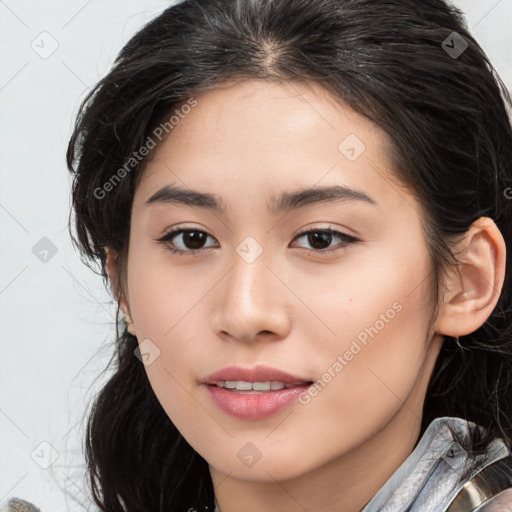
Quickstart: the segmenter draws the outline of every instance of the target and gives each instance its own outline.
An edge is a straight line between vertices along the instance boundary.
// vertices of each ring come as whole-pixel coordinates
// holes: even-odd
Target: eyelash
[[[358,239],[339,231],[328,228],[324,229],[319,229],[305,230],[298,233],[294,240],[294,241],[303,236],[313,233],[328,233],[339,239],[343,242],[342,246],[334,250],[322,249],[310,249],[300,248],[314,254],[336,253],[359,241]],[[195,231],[211,237],[207,232],[193,227],[180,227],[167,233],[162,237],[155,240],[165,245],[166,248],[174,254],[181,256],[195,256],[204,249],[190,249],[186,251],[173,248],[170,244],[171,240],[176,236],[183,233]]]

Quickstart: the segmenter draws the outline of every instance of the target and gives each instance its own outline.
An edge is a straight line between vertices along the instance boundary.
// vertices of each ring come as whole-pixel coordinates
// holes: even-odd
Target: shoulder
[[[509,488],[502,491],[498,494],[493,497],[474,510],[474,512],[512,512],[512,488]]]
[[[30,503],[24,500],[17,498],[12,498],[5,504],[0,505],[0,512],[41,512],[41,510]]]

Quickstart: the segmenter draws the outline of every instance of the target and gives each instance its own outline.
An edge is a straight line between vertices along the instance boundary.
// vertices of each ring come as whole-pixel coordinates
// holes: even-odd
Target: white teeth
[[[252,383],[252,389],[262,391],[268,391],[275,388],[272,388],[272,384],[269,380],[268,382],[256,382]]]
[[[289,388],[297,386],[297,384],[291,383],[286,383],[275,381],[258,382],[236,381],[218,381],[217,384],[218,387],[223,387],[229,389],[236,389],[242,391],[247,391],[252,390],[261,391],[280,390],[284,388]]]
[[[251,390],[252,388],[252,382],[238,381],[236,383],[236,389],[241,390]]]

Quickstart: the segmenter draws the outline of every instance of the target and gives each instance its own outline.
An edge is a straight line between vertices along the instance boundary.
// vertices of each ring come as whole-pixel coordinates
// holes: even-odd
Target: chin
[[[256,482],[266,482],[273,483],[277,480],[284,481],[296,478],[314,469],[315,468],[304,464],[304,460],[301,453],[300,455],[302,464],[298,466],[297,455],[292,455],[288,457],[284,457],[279,453],[274,452],[271,456],[267,456],[263,453],[260,459],[255,462],[251,465],[246,465],[237,459],[235,463],[230,459],[219,460],[209,464],[211,469],[213,466],[216,470],[233,478]]]

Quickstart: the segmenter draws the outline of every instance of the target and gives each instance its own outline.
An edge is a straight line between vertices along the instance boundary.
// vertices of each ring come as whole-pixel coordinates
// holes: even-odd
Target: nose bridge
[[[219,332],[227,333],[236,338],[248,340],[254,338],[259,332],[266,331],[282,336],[287,323],[285,307],[280,302],[282,296],[278,291],[275,277],[268,267],[272,267],[272,254],[252,237],[247,237],[236,248],[235,252],[230,259],[231,269],[225,277],[224,285],[221,290],[217,303],[217,310],[215,314],[216,322],[215,329]]]
[[[268,303],[269,281],[271,273],[267,267],[270,263],[269,256],[262,246],[251,237],[247,237],[236,249],[236,253],[232,259],[232,270],[228,276],[229,288],[226,299],[232,300],[240,309],[249,308],[253,310],[253,314],[258,310],[263,311]]]
[[[232,291],[240,304],[249,306],[253,308],[263,308],[267,302],[266,300],[269,289],[268,281],[269,275],[267,255],[260,254],[256,259],[246,259],[238,253],[238,257],[234,258],[233,268],[231,277],[233,289]],[[250,254],[250,250],[246,255]]]
[[[251,232],[246,231],[238,245],[234,246],[234,253],[229,257],[232,269],[228,277],[232,291],[242,303],[255,301],[260,302],[265,298],[261,293],[265,291],[258,287],[268,280],[270,272],[267,266],[272,266],[272,254],[270,250],[270,241],[268,236],[262,229]]]

